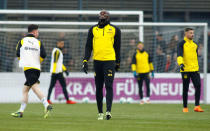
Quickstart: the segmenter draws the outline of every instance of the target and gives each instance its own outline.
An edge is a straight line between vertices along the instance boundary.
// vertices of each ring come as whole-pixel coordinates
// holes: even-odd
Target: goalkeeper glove
[[[181,64],[180,67],[181,70],[184,71],[184,66],[185,68],[184,64]]]
[[[66,76],[69,76],[69,72],[67,71],[65,71]]]
[[[151,74],[152,80],[154,77],[154,71],[152,71]]]
[[[120,63],[117,62],[115,66],[116,73],[117,72],[118,72],[120,68]]]
[[[135,71],[133,71],[133,74],[136,79],[137,77],[137,72]]]
[[[88,67],[87,60],[84,60],[83,63],[83,68],[82,66],[83,71],[87,74],[88,73],[87,70],[88,72]]]

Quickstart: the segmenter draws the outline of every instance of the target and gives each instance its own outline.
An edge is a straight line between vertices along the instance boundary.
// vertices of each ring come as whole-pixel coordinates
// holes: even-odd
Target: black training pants
[[[187,106],[188,94],[190,79],[191,79],[195,88],[195,106],[198,106],[200,101],[200,92],[201,88],[200,75],[198,72],[182,72],[181,75],[182,75],[183,87],[183,105],[186,109]]]
[[[139,73],[137,77],[138,82],[139,92],[140,99],[143,99],[143,90],[142,89],[143,85],[143,81],[145,81],[146,86],[147,90],[146,95],[147,93],[147,97],[150,97],[150,78],[149,73]]]
[[[111,112],[112,103],[113,99],[113,83],[115,71],[115,61],[100,61],[94,60],[95,79],[96,91],[96,98],[98,110],[99,113],[103,113],[103,86],[105,82],[106,92],[106,100],[107,112]]]
[[[51,75],[51,79],[50,86],[48,91],[48,95],[47,99],[50,100],[51,92],[52,94],[52,89],[53,89],[55,85],[57,80],[59,80],[60,83],[62,87],[64,95],[67,101],[68,99],[69,101],[68,94],[66,88],[66,83],[65,79],[63,75],[63,73],[56,73],[58,74],[53,74]]]

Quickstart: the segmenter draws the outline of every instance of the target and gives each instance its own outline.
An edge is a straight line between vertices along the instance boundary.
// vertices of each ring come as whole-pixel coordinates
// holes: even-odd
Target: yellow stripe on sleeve
[[[16,52],[20,43],[20,40],[16,46]]]
[[[132,71],[136,71],[136,64],[132,64],[131,67]]]
[[[39,47],[41,47],[41,41],[39,41]]]
[[[21,45],[23,45],[23,38],[21,41]]]

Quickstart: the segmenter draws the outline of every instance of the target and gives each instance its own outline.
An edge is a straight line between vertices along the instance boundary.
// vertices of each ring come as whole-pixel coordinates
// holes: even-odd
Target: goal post
[[[27,15],[31,14],[48,15],[98,15],[100,11],[88,10],[0,10],[0,14],[20,14]],[[121,16],[128,15],[134,15],[138,16],[138,23],[141,24],[142,24],[144,19],[143,12],[144,11],[113,11],[111,10],[109,11],[111,15],[123,15]],[[140,41],[144,41],[143,36],[143,27],[141,26],[139,26],[139,39]],[[76,21],[75,23],[77,23]]]

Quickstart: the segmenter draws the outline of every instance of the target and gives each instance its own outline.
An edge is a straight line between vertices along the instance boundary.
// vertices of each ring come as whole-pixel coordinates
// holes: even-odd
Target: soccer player
[[[145,52],[144,45],[142,42],[139,42],[137,46],[137,49],[133,56],[132,61],[132,69],[134,77],[138,80],[139,92],[140,100],[140,104],[144,104],[143,93],[142,89],[143,81],[145,81],[146,85],[147,91],[146,103],[150,103],[150,77],[149,75],[151,71],[152,75],[152,78],[154,78],[154,70],[152,62],[152,58],[146,50]]]
[[[57,47],[53,49],[51,59],[51,66],[50,70],[51,74],[51,79],[50,86],[48,92],[48,98],[47,96],[48,103],[52,104],[52,102],[50,100],[51,93],[53,88],[55,85],[57,80],[59,80],[60,84],[62,87],[64,95],[66,100],[66,104],[75,104],[76,102],[69,100],[68,93],[66,89],[66,83],[65,79],[63,75],[63,72],[65,72],[68,77],[69,73],[63,63],[63,55],[62,50],[64,47],[64,39],[63,41],[62,39],[57,41]]]
[[[85,55],[83,61],[83,69],[86,74],[88,70],[88,63],[87,63],[91,55],[92,50],[93,52],[94,68],[95,74],[96,96],[97,105],[98,109],[98,120],[103,120],[104,115],[103,112],[103,86],[105,82],[106,92],[106,118],[107,120],[111,119],[111,110],[113,98],[113,83],[115,71],[118,71],[120,67],[120,55],[121,37],[121,33],[120,29],[110,23],[110,16],[108,11],[104,10],[102,10],[99,15],[99,20],[98,24],[93,26],[89,29],[87,41],[85,49]]]
[[[200,106],[200,94],[201,86],[199,70],[198,59],[198,44],[193,41],[194,35],[194,29],[190,28],[186,28],[185,31],[185,35],[184,40],[179,43],[177,49],[178,50],[177,53],[177,62],[180,67],[180,71],[182,76],[183,86],[183,103],[184,109],[183,107],[183,112],[188,112],[187,102],[188,98],[188,94],[190,79],[191,79],[195,88],[195,106],[194,111],[197,112],[203,112],[202,108]]]
[[[38,27],[38,25],[33,25],[33,24],[28,26],[28,34],[18,42],[16,49],[17,51],[17,56],[19,59],[19,66],[22,67],[23,67],[26,80],[26,81],[23,88],[23,97],[22,102],[20,108],[17,112],[11,114],[12,116],[17,117],[23,117],[23,113],[27,105],[28,101],[28,94],[31,88],[33,91],[42,102],[45,108],[45,113],[44,118],[48,117],[49,112],[52,110],[52,106],[48,104],[46,97],[44,95],[39,88],[39,80],[38,80],[40,75],[41,63],[44,59],[46,57],[46,53],[42,42],[36,38],[39,36]]]

